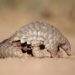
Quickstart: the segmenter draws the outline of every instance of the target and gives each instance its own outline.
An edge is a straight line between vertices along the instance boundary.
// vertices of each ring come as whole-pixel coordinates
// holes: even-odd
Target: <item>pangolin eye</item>
[[[45,45],[44,44],[40,44],[40,46],[39,46],[41,50],[45,49]]]

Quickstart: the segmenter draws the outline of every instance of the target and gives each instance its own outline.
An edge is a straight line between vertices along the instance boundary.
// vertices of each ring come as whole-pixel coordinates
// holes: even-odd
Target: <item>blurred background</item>
[[[33,59],[22,59],[24,60],[20,59],[21,60],[17,59],[0,59],[0,75],[22,75],[20,74],[25,75],[25,74],[30,75],[75,75],[75,0],[0,0],[0,41],[7,38],[11,35],[22,26],[31,22],[37,20],[45,21],[56,26],[69,40],[71,44],[72,51],[70,52],[72,52],[72,56],[68,58],[48,59],[35,59],[35,61],[33,57]]]
[[[25,24],[29,23],[36,20],[40,20],[49,22],[49,23],[54,25],[60,29],[58,30],[60,30],[64,33],[65,33],[66,36],[74,36],[75,34],[75,24],[74,26],[75,22],[75,0],[0,0],[0,40],[11,35],[11,33],[13,33],[19,28]]]

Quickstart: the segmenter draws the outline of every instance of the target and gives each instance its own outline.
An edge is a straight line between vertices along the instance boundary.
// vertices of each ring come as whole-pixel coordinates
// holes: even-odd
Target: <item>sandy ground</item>
[[[75,59],[70,59],[72,58],[67,59],[66,58],[64,59],[65,58],[60,59],[62,58],[58,59],[54,59],[56,58],[51,59],[47,58],[43,59],[36,59],[32,58],[28,59],[21,59],[13,58],[15,59],[8,58],[10,59],[0,60],[0,75],[75,75]]]

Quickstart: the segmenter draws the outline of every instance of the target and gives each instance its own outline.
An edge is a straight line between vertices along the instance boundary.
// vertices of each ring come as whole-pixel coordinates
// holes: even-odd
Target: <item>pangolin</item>
[[[60,52],[60,48],[61,48],[65,51],[68,56],[72,55],[71,54],[71,47],[69,42],[65,36],[55,27],[54,26],[49,24],[45,22],[37,21],[33,22],[32,22],[26,25],[25,25],[18,30],[11,36],[7,39],[3,40],[0,44],[0,57],[3,58],[8,57],[12,57],[16,56],[19,57],[23,56],[26,52],[32,55],[32,56],[41,58],[42,57],[46,57],[46,54],[47,53],[51,56],[49,57],[54,57],[52,58],[59,57],[57,56],[61,57],[61,55],[59,56],[58,53]],[[46,53],[44,52],[46,51]]]

